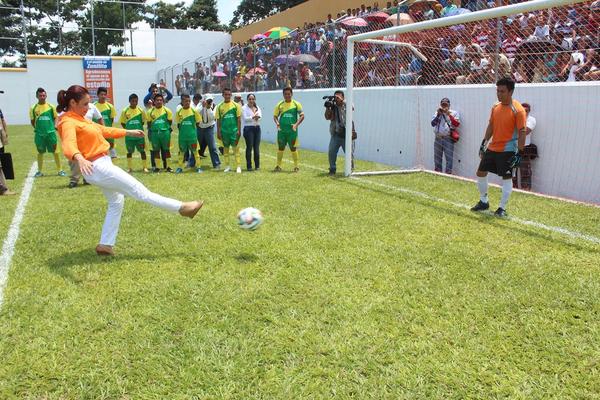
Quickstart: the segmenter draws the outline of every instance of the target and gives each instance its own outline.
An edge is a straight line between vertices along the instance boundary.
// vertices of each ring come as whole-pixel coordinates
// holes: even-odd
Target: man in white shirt
[[[450,100],[444,97],[440,102],[440,106],[433,117],[431,123],[435,135],[434,148],[434,156],[435,172],[443,172],[442,165],[444,155],[446,160],[445,171],[446,174],[452,174],[453,170],[453,162],[454,144],[456,139],[452,137],[454,131],[456,131],[460,125],[460,116],[458,112],[450,108]]]
[[[513,187],[525,190],[531,190],[532,186],[532,176],[531,161],[535,158],[537,158],[537,147],[531,143],[531,135],[536,126],[536,119],[530,115],[531,106],[527,103],[521,103],[527,114],[526,127],[526,135],[524,153],[520,166],[515,171],[513,178]]]
[[[197,109],[201,117],[201,122],[199,123],[198,136],[198,141],[200,146],[199,151],[199,155],[203,153],[208,146],[209,153],[213,167],[216,169],[220,169],[220,164],[221,164],[215,142],[214,129],[216,124],[214,110],[214,102],[212,96],[207,96]],[[202,171],[199,167],[198,170]]]
[[[68,161],[69,165],[71,174],[70,179],[68,186],[69,188],[73,188],[77,187],[80,179],[82,175],[81,174],[78,163],[71,160]],[[88,106],[88,110],[84,117],[88,120],[93,121],[101,125],[104,125],[104,119],[102,115],[95,105],[90,102]],[[84,178],[83,180],[84,185],[88,185]]]

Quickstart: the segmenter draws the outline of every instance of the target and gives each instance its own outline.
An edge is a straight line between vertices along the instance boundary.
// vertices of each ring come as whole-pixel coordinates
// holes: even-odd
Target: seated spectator
[[[501,50],[511,62],[514,60],[519,44],[522,42],[522,39],[518,37],[515,31],[511,29],[507,29],[507,35],[506,39],[502,43]]]
[[[578,45],[579,44],[575,43],[574,52],[570,54],[569,60],[561,72],[561,76],[564,78],[565,76],[567,82],[572,82],[577,81],[577,71],[584,65],[585,61],[585,57],[583,53],[578,50]]]
[[[587,81],[596,80],[600,80],[600,55],[599,51],[595,49],[590,48],[586,50],[585,63],[577,70],[575,74],[578,80]]]
[[[531,38],[535,38],[541,40],[550,40],[550,28],[547,20],[544,14],[540,13],[536,19],[536,25],[532,34]]]

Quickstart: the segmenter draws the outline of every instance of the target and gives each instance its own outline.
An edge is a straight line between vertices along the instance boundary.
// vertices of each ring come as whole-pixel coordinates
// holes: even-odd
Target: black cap
[[[441,103],[446,103],[450,104],[450,100],[449,99],[445,97],[446,98],[442,98],[440,102]]]

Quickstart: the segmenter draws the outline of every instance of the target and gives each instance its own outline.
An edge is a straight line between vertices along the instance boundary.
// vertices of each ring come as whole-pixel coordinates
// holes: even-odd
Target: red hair
[[[60,112],[67,111],[69,104],[71,100],[78,102],[86,95],[90,93],[88,91],[86,88],[79,85],[72,85],[66,90],[59,90],[57,97],[57,111]]]

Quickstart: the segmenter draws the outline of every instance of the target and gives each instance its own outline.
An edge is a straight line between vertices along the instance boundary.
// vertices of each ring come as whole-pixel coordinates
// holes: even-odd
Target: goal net
[[[502,77],[509,77],[518,83],[512,98],[530,105],[530,116],[537,118],[537,128],[533,125],[529,143],[536,145],[540,153],[538,158],[529,162],[528,169],[515,171],[517,186],[528,190],[600,204],[600,181],[597,174],[585,173],[590,168],[580,161],[590,159],[597,169],[600,165],[591,148],[598,145],[599,138],[586,132],[594,125],[594,103],[600,90],[600,66],[589,60],[599,53],[600,2],[581,0],[534,0],[475,12],[450,6],[441,10],[431,6],[434,2],[419,2],[398,14],[395,26],[375,31],[355,34],[347,38],[346,71],[346,101],[355,107],[347,107],[346,121],[354,121],[357,135],[353,164],[350,151],[345,161],[345,176],[420,172],[447,174],[454,177],[473,178],[479,162],[478,151],[486,129],[492,106],[497,102],[495,82]],[[346,149],[352,144],[352,123],[346,125]],[[537,176],[531,183],[532,167]],[[556,159],[564,160],[558,166]]]

